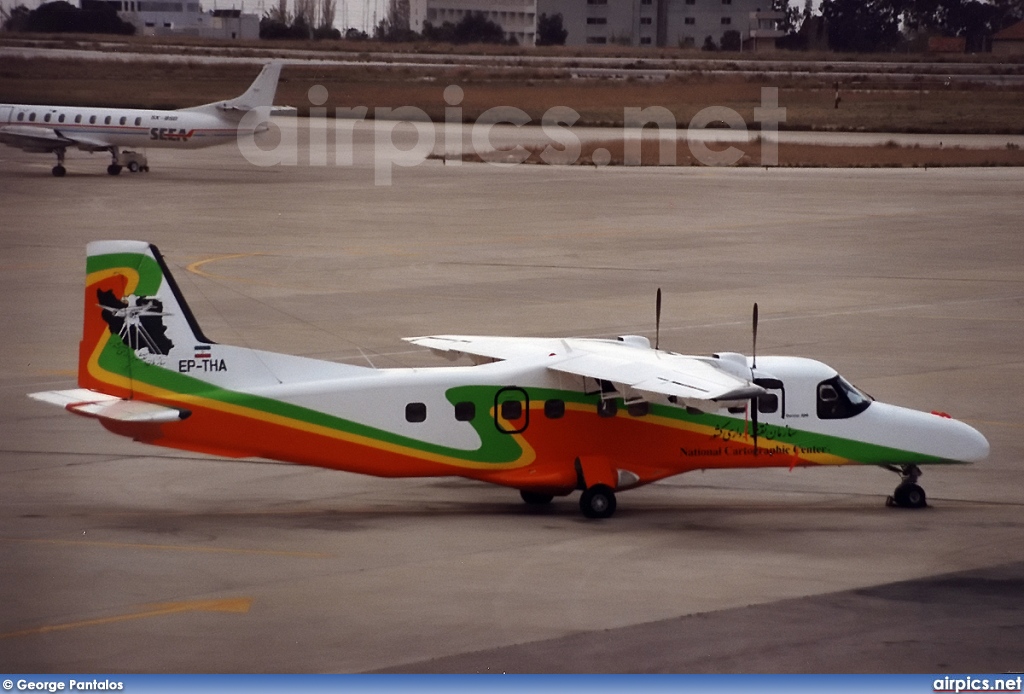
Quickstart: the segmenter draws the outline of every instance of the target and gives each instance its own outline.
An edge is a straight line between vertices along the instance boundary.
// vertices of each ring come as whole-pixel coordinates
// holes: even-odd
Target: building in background
[[[192,0],[81,0],[81,10],[95,9],[102,5],[113,6],[122,20],[135,24],[138,35],[157,36],[177,35],[216,39],[239,39],[254,40],[259,38],[259,16],[245,13],[240,9],[216,9],[204,12],[199,2]]]
[[[538,0],[408,0],[409,14],[409,28],[418,33],[422,33],[424,23],[429,22],[433,27],[438,27],[447,21],[454,25],[459,23],[465,15],[479,13],[489,20],[502,27],[507,39],[515,39],[519,45],[535,45]]]
[[[502,27],[507,37],[514,38],[522,45],[535,44],[537,23],[541,14],[562,16],[563,28],[568,31],[566,45],[596,45],[613,44],[634,46],[703,47],[708,38],[718,47],[727,32],[734,31],[739,42],[736,46],[748,50],[774,49],[776,39],[784,36],[778,25],[784,13],[771,11],[771,0],[409,0],[409,26],[413,31],[422,32],[424,21],[436,27],[447,21],[456,24],[467,14],[480,12],[486,18]]]

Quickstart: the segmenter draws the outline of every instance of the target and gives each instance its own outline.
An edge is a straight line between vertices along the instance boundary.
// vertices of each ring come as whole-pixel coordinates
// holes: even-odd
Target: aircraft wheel
[[[138,173],[140,170],[139,164],[135,161],[131,161],[128,165],[128,170],[132,173]]]
[[[927,505],[926,495],[922,487],[913,483],[906,483],[898,486],[894,491],[892,498],[896,506],[903,508],[925,508]]]
[[[119,175],[122,169],[121,165],[114,164],[110,164],[107,169],[108,174],[114,176]]]
[[[586,489],[582,494],[580,500],[580,509],[585,517],[597,519],[610,517],[614,514],[617,504],[614,492],[609,486],[599,484]]]
[[[58,177],[62,177],[66,174],[66,170],[64,166],[58,164],[52,168],[52,172],[53,176]]]
[[[525,490],[521,490],[520,495],[523,501],[527,504],[533,506],[542,506],[551,503],[554,497],[553,495],[534,492]]]

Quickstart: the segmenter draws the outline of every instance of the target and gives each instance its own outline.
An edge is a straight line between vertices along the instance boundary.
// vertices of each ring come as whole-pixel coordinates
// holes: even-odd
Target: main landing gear
[[[617,504],[614,490],[605,484],[596,484],[582,491],[579,503],[581,512],[585,517],[593,519],[609,518],[614,514]],[[546,506],[552,502],[554,495],[526,490],[520,490],[520,496],[527,505],[535,507]]]
[[[53,176],[58,177],[63,177],[66,173],[66,169],[63,164],[64,162],[66,150],[64,149],[59,149],[55,151],[57,158],[57,164],[52,169]]]
[[[605,484],[596,484],[583,491],[580,498],[580,509],[585,517],[595,519],[609,518],[614,514],[617,504],[614,491]]]
[[[902,481],[896,488],[891,496],[887,497],[886,505],[891,507],[910,508],[915,509],[928,507],[925,491],[916,483],[922,473],[916,465],[903,465],[899,466],[887,465],[886,468],[900,475]]]

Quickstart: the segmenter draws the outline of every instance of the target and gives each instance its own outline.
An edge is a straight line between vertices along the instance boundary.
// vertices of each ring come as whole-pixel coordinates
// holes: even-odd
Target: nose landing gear
[[[909,508],[915,509],[928,507],[925,491],[916,483],[922,473],[916,465],[887,465],[886,468],[900,475],[902,480],[891,495],[886,500],[886,505],[890,507]]]

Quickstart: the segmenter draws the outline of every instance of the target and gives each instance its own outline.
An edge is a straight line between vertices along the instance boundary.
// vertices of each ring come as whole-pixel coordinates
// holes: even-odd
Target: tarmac
[[[151,173],[109,177],[106,155],[69,154],[65,179],[51,177],[52,158],[0,147],[0,560],[0,670],[15,672],[999,672],[1024,670],[1024,444],[1011,433],[1022,428],[1024,307],[1024,171],[1015,168],[929,169],[598,168],[424,163],[391,169],[391,185],[374,185],[381,158],[368,131],[357,133],[354,164],[310,166],[308,135],[301,131],[296,166],[253,166],[232,146],[194,152],[149,151]],[[425,334],[585,335],[654,334],[654,292],[663,288],[662,346],[679,352],[751,351],[750,310],[760,303],[758,353],[809,356],[827,362],[881,401],[950,413],[984,432],[993,451],[983,464],[924,469],[931,509],[907,511],[883,505],[899,478],[872,467],[692,473],[620,495],[617,514],[604,522],[585,520],[572,496],[538,512],[524,506],[514,491],[456,479],[389,480],[260,461],[220,459],[147,446],[110,434],[95,422],[28,399],[27,392],[75,387],[86,242],[103,238],[134,238],[158,244],[204,330],[215,341],[382,367],[447,364],[399,338]]]

